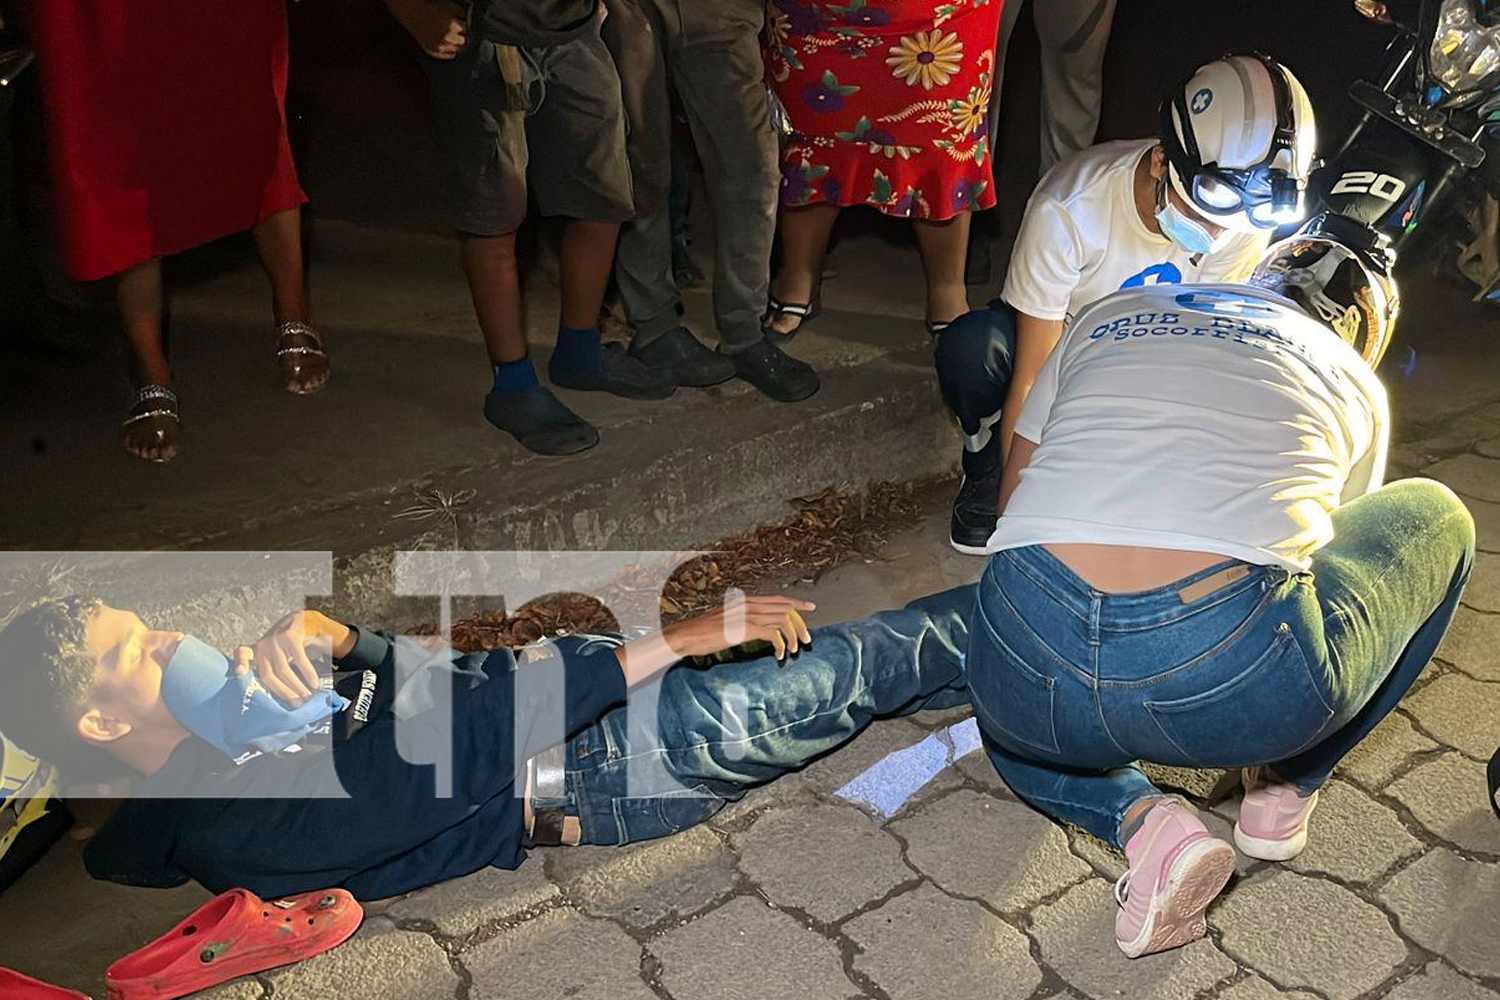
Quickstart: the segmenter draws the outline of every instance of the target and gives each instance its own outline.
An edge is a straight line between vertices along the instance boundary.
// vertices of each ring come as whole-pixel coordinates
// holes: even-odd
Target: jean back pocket
[[[981,627],[972,630],[967,661],[968,682],[976,715],[989,736],[1002,745],[1021,753],[1039,751],[1055,756],[1059,751],[1055,720],[1055,679],[1038,672],[1003,639],[982,602],[974,616]]]
[[[1135,748],[1141,755],[1160,763],[1199,767],[1231,767],[1280,761],[1306,748],[1320,736],[1334,715],[1314,679],[1304,652],[1288,625],[1278,626],[1270,643],[1241,670],[1233,670],[1231,658],[1243,659],[1237,643],[1219,653],[1229,670],[1216,670],[1211,663],[1197,664],[1190,674],[1207,685],[1200,690],[1174,698],[1144,701],[1143,705],[1166,744],[1154,753],[1150,747]]]

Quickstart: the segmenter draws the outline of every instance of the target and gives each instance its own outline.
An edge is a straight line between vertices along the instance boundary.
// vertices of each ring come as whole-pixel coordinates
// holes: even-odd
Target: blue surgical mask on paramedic
[[[258,681],[253,671],[236,676],[224,654],[195,637],[185,635],[162,673],[161,694],[167,709],[187,730],[234,758],[254,749],[270,751],[287,747],[324,720],[347,707],[349,702],[331,690],[321,689],[300,706],[289,707],[272,696]]]
[[[1190,254],[1200,255],[1209,253],[1219,248],[1229,235],[1227,231],[1220,233],[1218,237],[1212,236],[1206,226],[1177,209],[1167,194],[1167,180],[1164,173],[1157,186],[1157,206],[1155,217],[1164,236],[1181,249]]]

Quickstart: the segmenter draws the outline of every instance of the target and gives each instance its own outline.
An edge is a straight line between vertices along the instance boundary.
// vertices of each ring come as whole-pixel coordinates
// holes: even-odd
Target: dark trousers
[[[428,78],[436,132],[444,155],[452,223],[461,232],[482,237],[514,233],[528,215],[528,200],[534,201],[541,215],[604,222],[622,222],[633,214],[631,179],[626,157],[626,126],[619,81],[611,55],[597,34],[589,33],[559,46],[520,50],[521,94],[514,93],[502,70],[502,45],[474,36],[452,61],[420,57]]]
[[[1016,341],[1016,311],[997,299],[986,308],[972,311],[960,317],[936,337],[934,361],[943,398],[958,419],[964,436],[963,470],[966,476],[975,479],[995,473],[999,468],[1001,457],[997,430],[1001,409],[1011,382]]]
[[[673,277],[671,224],[667,198],[671,177],[671,86],[676,88],[705,171],[714,218],[715,254],[713,297],[721,349],[728,354],[752,346],[762,338],[760,323],[766,304],[779,177],[777,141],[771,121],[759,37],[765,11],[759,0],[608,0],[604,34],[619,67],[630,134],[627,144],[636,194],[636,218],[621,231],[615,278],[638,345],[649,343],[680,325],[682,299]]]

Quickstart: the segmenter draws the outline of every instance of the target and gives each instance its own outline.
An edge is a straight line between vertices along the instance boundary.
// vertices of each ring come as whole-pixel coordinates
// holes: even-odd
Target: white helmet
[[[1262,54],[1234,54],[1203,66],[1172,92],[1161,107],[1163,144],[1172,188],[1208,221],[1238,232],[1267,231],[1304,218],[1303,194],[1317,147],[1314,112],[1303,86],[1286,67]]]
[[[1399,292],[1390,272],[1395,262],[1389,238],[1362,223],[1343,216],[1325,213],[1314,218],[1295,234],[1270,246],[1251,279],[1251,283],[1277,291],[1299,304],[1308,315],[1319,320],[1353,346],[1372,368],[1379,364],[1389,344],[1399,310]]]

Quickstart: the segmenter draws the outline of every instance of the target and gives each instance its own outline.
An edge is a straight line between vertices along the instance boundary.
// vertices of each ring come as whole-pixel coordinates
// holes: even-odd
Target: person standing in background
[[[1100,120],[1103,84],[1103,65],[1116,8],[1116,0],[1040,0],[1031,4],[1032,16],[1040,44],[1041,81],[1040,110],[1041,125],[1039,174],[1044,174],[1063,157],[1093,145]],[[1002,92],[1007,49],[1025,0],[1008,0],[1002,14],[995,61],[994,88],[997,98]],[[990,132],[992,149],[998,141],[999,99],[991,103]]]
[[[68,275],[81,282],[115,277],[118,311],[132,350],[134,393],[122,430],[122,444],[132,455],[158,463],[170,461],[179,450],[180,420],[167,344],[161,258],[248,229],[252,233],[271,286],[275,356],[283,389],[300,395],[319,391],[330,377],[329,359],[311,319],[301,239],[300,207],[306,200],[291,156],[285,111],[289,39],[284,0],[155,0],[148,4],[119,0],[33,0],[19,8],[38,54],[54,200]]]
[[[1038,176],[1046,174],[1061,158],[1092,146],[1097,134],[1102,104],[1103,66],[1116,8],[1116,0],[1046,0],[1031,4],[1032,17],[1040,44],[1040,139]],[[1003,9],[995,58],[994,89],[989,128],[991,149],[997,148],[1003,82],[1008,49],[1025,0],[1010,0]],[[972,227],[966,280],[968,284],[986,284],[990,279],[994,222]]]
[[[774,0],[767,65],[794,131],[783,152],[781,230],[784,255],[764,324],[772,337],[790,338],[819,310],[819,278],[831,230],[842,206],[869,205],[890,216],[912,219],[927,283],[926,322],[932,334],[969,310],[963,274],[971,213],[995,205],[989,126],[994,47],[1003,0],[974,0],[961,4],[939,4],[932,0],[894,0],[877,4]]]
[[[484,402],[484,417],[533,453],[553,455],[578,453],[598,443],[598,431],[541,384],[529,355],[515,239],[534,199],[540,215],[566,218],[560,249],[560,305],[557,343],[547,368],[553,386],[647,400],[667,398],[677,387],[669,372],[652,369],[614,344],[603,345],[598,325],[620,226],[634,212],[619,75],[599,31],[605,11],[599,0],[485,0],[468,5],[440,0],[387,0],[387,7],[422,49],[438,137],[446,161],[452,221],[461,238],[461,259],[495,378]]]
[[[629,352],[651,367],[671,372],[680,385],[709,386],[737,375],[773,399],[788,403],[812,396],[821,385],[815,372],[763,336],[760,321],[766,306],[777,187],[777,138],[772,124],[759,36],[766,14],[761,0],[608,0],[604,34],[619,68],[629,129],[628,148],[636,202],[636,218],[621,229],[615,277],[627,315],[635,331]],[[671,95],[675,88],[703,163],[715,224],[713,299],[720,344],[717,354],[701,343],[683,323],[683,298],[674,272],[672,223],[669,208],[673,156]]]

